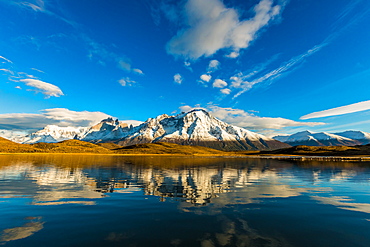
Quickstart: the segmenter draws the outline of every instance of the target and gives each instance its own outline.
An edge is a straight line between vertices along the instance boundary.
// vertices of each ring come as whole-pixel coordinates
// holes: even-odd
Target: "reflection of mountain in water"
[[[95,204],[96,200],[113,192],[118,193],[129,191],[142,191],[147,195],[160,196],[162,201],[166,198],[174,198],[197,205],[207,204],[224,193],[239,191],[243,191],[243,197],[237,199],[230,197],[233,203],[249,203],[259,198],[280,198],[296,196],[308,190],[305,188],[292,186],[287,183],[281,183],[284,179],[293,181],[296,175],[306,183],[314,185],[315,181],[328,180],[339,180],[358,176],[357,170],[345,170],[337,168],[330,168],[326,170],[314,169],[309,169],[305,172],[296,173],[293,164],[279,161],[261,160],[208,159],[208,166],[192,165],[182,163],[170,169],[165,166],[159,166],[155,159],[128,159],[108,160],[109,166],[99,159],[88,161],[89,166],[80,166],[72,162],[71,165],[66,165],[66,159],[43,162],[34,158],[28,161],[18,161],[14,164],[0,167],[0,179],[7,181],[2,187],[2,197],[10,197],[20,195],[30,195],[33,204],[44,205],[67,204],[74,203],[90,205]],[[159,159],[159,164],[173,163],[175,159]],[[228,196],[216,200],[219,203],[228,203]],[[196,164],[201,159],[190,159],[185,162]]]

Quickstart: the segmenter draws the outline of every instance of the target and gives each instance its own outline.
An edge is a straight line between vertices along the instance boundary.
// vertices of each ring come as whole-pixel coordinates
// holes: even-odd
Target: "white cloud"
[[[222,88],[227,86],[228,85],[227,82],[224,81],[220,79],[216,79],[213,83],[213,87],[218,88]]]
[[[13,63],[13,62],[6,58],[2,56],[0,56],[0,59],[4,60],[8,63]]]
[[[2,68],[1,70],[0,68],[0,71],[2,71],[8,74],[14,75],[14,72],[8,69],[6,69]]]
[[[334,108],[317,112],[315,112],[302,116],[300,119],[304,120],[309,119],[316,118],[320,118],[324,117],[341,115],[358,112],[368,110],[370,110],[370,100],[366,101],[365,101],[348,105]]]
[[[139,69],[132,69],[133,72],[140,75],[144,75],[143,71]]]
[[[231,58],[235,58],[239,57],[240,53],[239,55],[239,52],[236,52],[234,51],[229,54],[225,55],[225,57]]]
[[[174,77],[174,82],[178,84],[182,84],[183,81],[183,77],[179,74],[175,74]]]
[[[43,11],[47,10],[45,8],[45,4],[43,0],[35,0],[33,1],[24,1],[17,3],[21,6],[29,7],[30,8],[35,11],[45,12]]]
[[[229,95],[231,92],[231,90],[229,89],[222,89],[219,91],[223,94]]]
[[[143,121],[133,120],[123,120],[119,122],[123,122],[129,125],[129,126],[132,125],[133,127],[138,126],[143,123]]]
[[[272,81],[278,78],[288,71],[293,68],[297,65],[304,61],[304,59],[314,54],[322,49],[328,43],[324,43],[315,46],[302,54],[298,56],[294,57],[287,62],[283,63],[280,67],[269,72],[264,75],[250,81],[247,81],[246,79],[255,75],[255,73],[245,76],[235,76],[230,78],[234,81],[232,83],[232,87],[243,89],[237,93],[233,98],[237,97],[249,90],[255,85],[264,82],[268,81]],[[256,71],[257,74],[260,71]]]
[[[195,109],[200,109],[207,110],[206,108],[200,107],[200,105],[198,104],[196,105],[193,107],[192,107],[188,105],[184,105],[179,107],[180,111],[183,112],[188,112]]]
[[[31,69],[40,73],[45,73],[45,72],[35,68],[31,68]]]
[[[43,110],[39,113],[34,114],[24,113],[0,114],[0,129],[11,130],[28,130],[32,131],[41,129],[50,124],[57,125],[63,127],[71,126],[72,127],[85,127],[93,125],[110,116],[104,113],[100,112],[77,111],[73,111],[65,108],[53,108]]]
[[[137,82],[133,80],[128,77],[127,77],[120,79],[118,82],[123,86],[134,86]]]
[[[286,1],[281,1],[282,5],[273,5],[273,0],[261,0],[254,8],[255,15],[252,18],[240,21],[238,11],[233,8],[228,8],[223,4],[221,0],[188,0],[184,9],[185,22],[184,24],[185,28],[179,31],[176,36],[171,39],[167,45],[167,52],[173,55],[195,60],[203,56],[208,57],[215,54],[219,49],[230,48],[234,51],[233,56],[237,55],[239,50],[248,47],[252,41],[256,39],[258,31],[267,25],[272,20],[281,13]]]
[[[220,65],[220,62],[217,60],[211,60],[208,66],[207,71],[210,73],[215,71],[219,69]]]
[[[62,91],[59,87],[52,84],[35,79],[21,79],[20,82],[22,82],[26,84],[27,86],[32,87],[33,87],[36,92],[40,92],[46,96],[48,98],[54,96],[52,97],[56,97],[63,96],[64,95]]]
[[[207,74],[204,74],[200,76],[200,79],[205,82],[209,82],[211,80],[212,76]]]
[[[215,117],[230,124],[240,127],[244,128],[258,131],[262,131],[268,129],[277,130],[288,127],[307,126],[313,126],[322,125],[325,123],[315,122],[299,122],[292,120],[283,118],[261,117],[251,114],[245,111],[240,109],[228,108],[224,108],[210,104],[205,108],[200,107],[200,104],[193,107],[186,105],[180,107],[180,110],[185,112],[189,111],[193,109],[204,109],[208,111]]]
[[[144,74],[141,69],[136,68],[132,68],[132,64],[131,59],[111,51],[106,45],[97,42],[92,39],[88,36],[84,34],[80,35],[80,37],[83,40],[87,47],[88,53],[88,58],[91,60],[96,60],[98,64],[105,65],[108,63],[116,63],[117,67],[127,72],[130,72],[142,75],[144,75]]]

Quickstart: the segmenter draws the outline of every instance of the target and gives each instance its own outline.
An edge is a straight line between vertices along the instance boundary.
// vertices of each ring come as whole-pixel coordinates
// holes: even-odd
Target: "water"
[[[56,156],[48,155],[0,155],[0,245],[11,246],[198,246],[206,247],[217,246],[346,246],[370,246],[370,164],[365,162],[360,163],[338,162],[308,162],[255,159],[161,157],[82,156],[74,155]]]

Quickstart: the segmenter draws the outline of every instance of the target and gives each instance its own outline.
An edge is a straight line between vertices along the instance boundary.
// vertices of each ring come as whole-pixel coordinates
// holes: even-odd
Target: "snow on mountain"
[[[31,144],[41,142],[49,142],[47,143],[57,142],[65,140],[74,139],[76,135],[80,135],[85,132],[86,132],[88,128],[84,127],[61,127],[54,125],[47,125],[45,128],[34,133],[25,136],[21,138],[19,138],[18,142],[26,144]]]
[[[291,135],[283,136],[276,136],[272,138],[274,139],[283,142],[293,146],[301,145],[318,146],[340,146],[338,145],[351,146],[358,145],[362,144],[358,139],[350,138],[344,135],[340,135],[340,133],[334,134],[329,133],[325,132],[315,133],[308,131],[303,131]],[[350,136],[350,134],[347,135]],[[354,136],[354,134],[351,135]],[[370,142],[370,137],[369,140]]]
[[[334,133],[337,135],[348,138],[361,142],[361,145],[369,144],[370,142],[370,133],[365,132],[361,131],[344,131],[346,132]]]
[[[116,124],[108,123],[103,123],[102,126],[104,126],[101,130],[93,131],[88,131],[86,135],[82,138],[83,141],[104,142],[113,142],[124,146],[143,143],[160,142],[169,142],[186,145],[197,145],[226,150],[267,150],[288,147],[288,145],[256,133],[234,126],[230,125],[215,118],[205,111],[200,109],[196,109],[187,113],[182,113],[175,116],[171,116],[164,114],[154,118],[150,118],[141,125],[134,127],[121,127]]]
[[[4,130],[0,130],[0,137],[1,137],[5,138],[14,142],[21,143],[21,139],[25,137],[27,134],[28,133],[18,131]]]
[[[76,138],[84,141],[95,142],[101,142],[107,140],[117,139],[122,137],[123,135],[122,133],[132,128],[130,124],[130,128],[127,123],[121,122],[112,118],[108,118],[103,120],[99,123],[91,127],[85,132],[81,134],[76,136]]]

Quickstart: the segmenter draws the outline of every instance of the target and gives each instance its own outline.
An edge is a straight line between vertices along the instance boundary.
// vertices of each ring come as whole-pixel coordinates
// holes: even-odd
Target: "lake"
[[[268,159],[215,158],[169,157],[137,157],[78,155],[0,155],[0,245],[11,246],[197,246],[205,247],[220,246],[308,246],[346,246],[370,246],[370,162],[321,162],[285,161]]]

